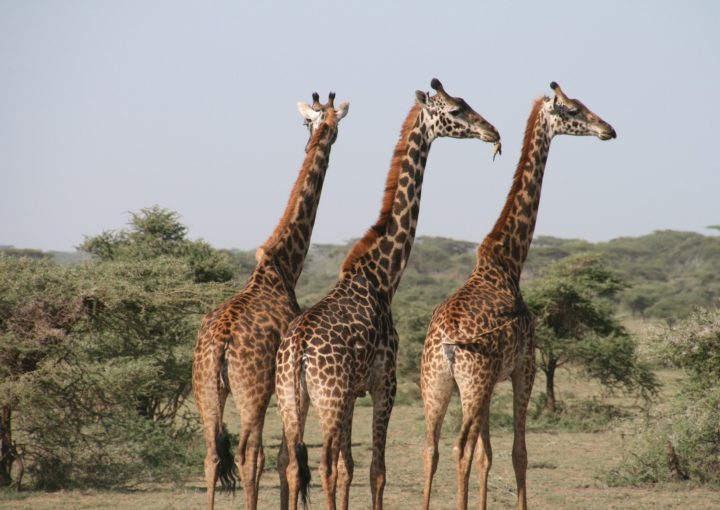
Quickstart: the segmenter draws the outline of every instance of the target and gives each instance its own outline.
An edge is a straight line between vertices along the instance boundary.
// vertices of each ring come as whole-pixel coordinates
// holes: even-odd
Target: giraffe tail
[[[295,450],[299,473],[300,483],[299,487],[301,499],[303,504],[303,508],[307,509],[309,500],[309,486],[311,479],[311,473],[308,462],[308,454],[306,445],[302,442],[295,445]]]
[[[231,444],[230,437],[224,424],[222,424],[216,433],[216,452],[219,458],[218,471],[218,478],[221,484],[221,491],[231,492],[234,496],[237,482],[237,470],[231,450]]]
[[[311,473],[308,462],[308,455],[307,448],[302,439],[301,433],[302,411],[302,400],[301,396],[302,386],[301,382],[303,366],[302,346],[302,342],[298,341],[294,344],[294,348],[293,380],[295,401],[296,417],[298,427],[297,436],[297,441],[294,447],[298,468],[300,496],[303,504],[303,508],[307,510],[309,501],[309,487],[311,480]]]

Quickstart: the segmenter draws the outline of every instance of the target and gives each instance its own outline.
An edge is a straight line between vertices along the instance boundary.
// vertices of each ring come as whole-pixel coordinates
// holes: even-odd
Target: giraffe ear
[[[416,90],[416,99],[419,104],[426,107],[427,103],[428,97],[426,93],[422,91],[418,90]]]
[[[337,119],[338,121],[345,117],[347,115],[349,108],[349,104],[348,102],[345,102],[341,103],[337,111]]]
[[[314,110],[311,106],[304,102],[298,102],[297,104],[298,110],[303,117],[307,120],[311,122],[315,120],[320,114],[320,112]]]

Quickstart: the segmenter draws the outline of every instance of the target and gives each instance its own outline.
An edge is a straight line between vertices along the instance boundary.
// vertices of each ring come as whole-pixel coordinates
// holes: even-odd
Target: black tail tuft
[[[300,443],[295,446],[295,450],[298,467],[300,482],[300,491],[303,507],[307,510],[309,499],[309,486],[311,479],[311,472],[308,463],[308,455],[307,448],[304,443]]]
[[[234,458],[231,452],[231,443],[229,435],[224,425],[216,434],[216,452],[219,458],[218,473],[218,478],[221,484],[221,491],[231,492],[235,495],[236,484],[238,479],[237,474],[237,469],[234,462]]]

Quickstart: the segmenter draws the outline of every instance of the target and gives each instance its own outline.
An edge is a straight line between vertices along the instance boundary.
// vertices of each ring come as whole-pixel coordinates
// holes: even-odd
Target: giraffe
[[[429,508],[432,479],[438,464],[438,443],[442,424],[454,387],[459,389],[463,419],[454,452],[457,469],[457,509],[467,509],[468,482],[474,450],[478,450],[477,466],[480,476],[480,509],[486,509],[487,478],[492,459],[489,431],[489,410],[492,393],[496,382],[511,378],[513,391],[514,439],[512,457],[517,486],[517,509],[526,509],[526,482],[527,456],[525,441],[526,414],[535,374],[534,333],[532,319],[523,301],[519,287],[521,273],[532,238],[538,211],[543,174],[552,138],[560,134],[595,136],[604,141],[616,137],[614,129],[577,100],[568,98],[556,83],[551,82],[554,98],[542,97],[535,101],[528,120],[520,158],[506,203],[492,230],[478,248],[476,266],[465,284],[434,311],[428,330],[421,361],[421,393],[423,398],[426,430],[426,446],[424,454],[424,473],[423,509]]]
[[[498,131],[461,99],[448,95],[439,80],[433,79],[430,86],[437,92],[433,97],[417,90],[415,103],[404,122],[387,177],[379,219],[353,247],[342,264],[338,280],[333,290],[322,300],[293,321],[281,342],[277,358],[276,388],[279,411],[283,422],[284,440],[278,463],[281,486],[281,508],[297,508],[299,491],[305,506],[310,474],[303,437],[305,421],[310,403],[317,407],[323,438],[320,472],[327,509],[336,509],[336,488],[339,483],[341,508],[348,508],[349,487],[353,474],[353,462],[350,449],[351,427],[355,398],[369,391],[373,401],[373,456],[370,473],[373,508],[381,510],[385,478],[384,450],[388,424],[396,390],[396,358],[398,339],[393,323],[390,305],[408,259],[414,239],[419,212],[423,172],[432,141],[437,137],[476,138],[489,142],[500,142]]]
[[[237,464],[243,485],[246,509],[256,509],[259,483],[264,463],[262,431],[267,407],[274,390],[275,354],[281,337],[291,320],[301,312],[294,291],[308,248],[332,145],[336,139],[339,121],[348,113],[349,104],[344,102],[336,111],[334,107],[334,93],[330,93],[328,102],[324,105],[319,102],[319,95],[314,92],[312,106],[300,101],[298,108],[310,132],[305,157],[283,215],[274,231],[256,253],[257,265],[242,290],[206,315],[200,328],[193,359],[193,393],[202,421],[207,450],[204,467],[207,490],[207,509],[213,509],[215,485],[219,477],[223,488],[234,490],[236,481],[234,459],[230,451],[229,437],[222,420],[227,395],[232,393],[240,417],[241,427]]]

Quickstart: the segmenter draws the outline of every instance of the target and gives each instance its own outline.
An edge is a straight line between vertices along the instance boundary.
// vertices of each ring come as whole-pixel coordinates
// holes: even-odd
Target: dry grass
[[[619,463],[623,453],[622,424],[609,430],[596,433],[546,432],[530,432],[527,437],[529,454],[528,486],[529,506],[534,509],[701,509],[720,508],[720,491],[686,484],[639,488],[609,488],[602,481],[603,472]],[[74,491],[50,493],[36,492],[23,494],[19,497],[6,493],[0,496],[0,509],[27,510],[113,509],[140,508],[146,510],[203,508],[205,495],[200,463],[196,475],[181,486],[148,485],[132,492]],[[385,506],[389,509],[419,508],[422,497],[424,428],[421,405],[398,406],[394,411],[388,436],[387,461],[388,481],[385,492]],[[512,432],[502,429],[492,431],[494,459],[489,481],[489,508],[515,508],[515,484],[511,458]],[[351,508],[370,508],[368,478],[371,455],[370,432],[372,408],[357,406],[353,429],[353,451],[356,467],[351,496]],[[453,433],[450,419],[446,419],[441,445],[440,462],[433,489],[433,508],[442,509],[454,508],[455,472],[452,456]],[[568,373],[562,373],[559,382],[560,396],[568,400],[586,398],[597,393],[598,387]],[[275,471],[267,471],[262,478],[260,509],[278,508],[278,480]],[[279,442],[279,420],[275,407],[269,409],[265,435],[266,455],[275,457]],[[312,410],[306,437],[312,468],[317,468],[320,437]],[[218,510],[243,508],[242,492],[234,498],[220,494],[216,506]],[[316,469],[311,494],[313,508],[320,509],[324,504]],[[473,472],[470,490],[470,508],[475,508],[479,483]],[[509,386],[506,382],[498,388],[497,402],[509,403]],[[230,430],[237,431],[237,418],[232,413],[227,417]],[[672,383],[674,373],[664,372],[661,379]],[[540,377],[535,386],[536,393],[542,390],[544,382]],[[630,405],[630,401],[613,398],[614,403]]]

